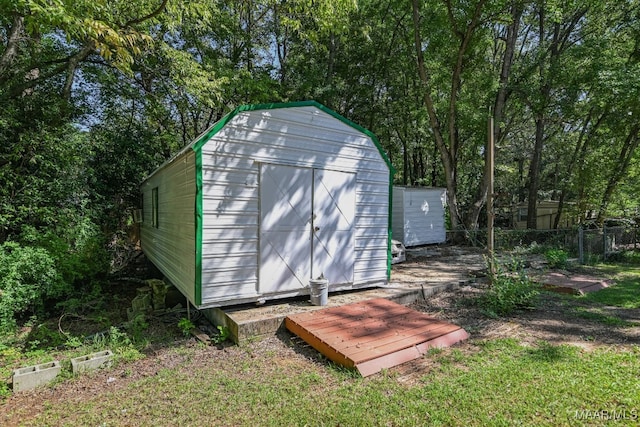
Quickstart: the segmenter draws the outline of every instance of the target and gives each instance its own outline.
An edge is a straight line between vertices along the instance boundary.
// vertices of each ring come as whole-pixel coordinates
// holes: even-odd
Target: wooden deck
[[[286,328],[301,338],[332,361],[344,366],[357,369],[363,377],[380,371],[420,357],[431,347],[446,347],[467,338],[468,334],[460,327],[424,314],[383,298],[379,298],[335,307],[291,315],[285,319]]]
[[[537,278],[535,280],[543,285],[544,288],[555,292],[582,295],[586,293],[593,292],[609,287],[611,285],[607,281],[596,277],[572,274],[571,275],[554,272]]]

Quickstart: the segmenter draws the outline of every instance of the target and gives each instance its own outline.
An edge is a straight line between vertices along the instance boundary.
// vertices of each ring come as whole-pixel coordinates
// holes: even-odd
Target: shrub
[[[545,257],[548,263],[551,268],[566,268],[568,259],[568,254],[566,251],[559,249],[550,249],[545,252]]]
[[[185,318],[181,318],[179,322],[178,321],[178,326],[182,332],[182,333],[185,337],[189,337],[191,334],[191,330],[196,327],[195,326],[189,319]]]
[[[54,303],[68,297],[75,291],[82,295],[87,295],[86,285],[91,285],[93,278],[106,272],[108,268],[108,257],[105,251],[99,229],[88,219],[78,218],[75,224],[65,224],[58,229],[39,231],[33,226],[23,226],[21,234],[14,240],[8,240],[0,245],[0,331],[5,332],[13,330],[16,325],[16,318],[27,313],[40,314],[44,312],[45,306],[54,307]]]
[[[625,251],[614,252],[607,255],[607,262],[615,262],[633,265],[640,265],[640,251],[627,250]]]
[[[63,281],[55,266],[55,260],[47,250],[39,247],[23,246],[16,242],[8,241],[0,245],[0,330],[5,332],[15,327],[15,316],[28,311],[35,312],[41,309],[45,298],[59,297],[70,290],[70,286]]]
[[[509,268],[516,271],[512,272],[506,271],[494,258],[493,262],[494,268],[494,274],[490,273],[491,283],[490,287],[484,295],[480,297],[480,304],[483,312],[491,317],[505,316],[519,309],[531,309],[535,308],[540,291],[539,286],[528,278],[522,266],[522,262],[513,261],[509,264]]]
[[[25,226],[20,236],[20,242],[43,248],[54,258],[56,268],[64,281],[69,284],[77,284],[104,273],[108,270],[108,255],[105,248],[105,242],[98,226],[87,217],[77,216],[74,221],[64,224],[52,229],[39,231],[30,226]]]

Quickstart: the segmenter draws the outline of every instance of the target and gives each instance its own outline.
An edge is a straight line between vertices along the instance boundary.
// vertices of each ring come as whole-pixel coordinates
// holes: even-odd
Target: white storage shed
[[[143,201],[141,240],[144,253],[173,284],[199,309],[309,294],[309,280],[323,275],[329,282],[329,291],[376,286],[387,282],[390,272],[390,203],[393,168],[375,136],[370,132],[314,101],[292,103],[242,106],[234,110],[151,174],[141,185]]]
[[[401,241],[407,247],[420,245],[441,243],[446,241],[445,213],[446,189],[431,187],[410,187],[394,186],[393,191],[392,230],[393,239]]]

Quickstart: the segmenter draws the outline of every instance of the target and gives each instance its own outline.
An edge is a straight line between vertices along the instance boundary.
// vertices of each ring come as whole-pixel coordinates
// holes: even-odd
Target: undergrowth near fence
[[[514,258],[507,262],[501,262],[495,258],[486,260],[490,278],[490,288],[478,299],[483,313],[490,317],[499,317],[508,315],[518,310],[529,309],[535,308],[540,292],[540,286],[529,279],[524,268],[524,264],[522,260]]]

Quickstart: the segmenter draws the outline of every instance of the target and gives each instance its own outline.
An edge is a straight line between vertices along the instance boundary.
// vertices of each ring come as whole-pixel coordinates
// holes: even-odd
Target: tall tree
[[[429,118],[430,128],[441,156],[446,181],[448,204],[452,228],[456,229],[463,225],[467,228],[477,228],[479,211],[486,200],[486,175],[476,153],[471,147],[480,148],[485,140],[485,133],[476,131],[486,128],[486,115],[470,112],[488,111],[491,88],[499,77],[493,74],[484,72],[479,64],[486,60],[484,48],[489,40],[492,21],[508,10],[505,2],[487,2],[483,0],[472,2],[461,2],[445,1],[441,6],[438,2],[426,3],[427,11],[421,12],[419,0],[412,0],[414,43],[419,77],[423,85],[423,99]],[[465,189],[464,203],[467,207],[467,213],[460,210],[461,201],[459,167],[464,160],[468,162],[465,166],[477,171],[466,179],[477,184]],[[429,22],[437,22],[446,27],[450,35],[434,34],[433,29],[425,39],[423,29],[428,16]],[[437,83],[435,65],[443,67],[450,82],[445,86]],[[442,49],[444,64],[425,59],[425,55],[437,55],[435,48],[439,45]],[[503,83],[507,82],[512,54],[508,53],[502,59],[507,62],[503,68]],[[461,119],[461,104],[469,116],[463,127]],[[470,84],[474,84],[475,96],[470,96]],[[482,96],[476,96],[483,89],[487,90]],[[512,12],[517,17],[519,13],[516,7]],[[501,100],[499,106],[501,111],[505,108]],[[467,133],[473,131],[473,136]]]

